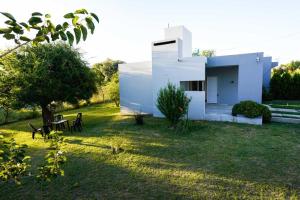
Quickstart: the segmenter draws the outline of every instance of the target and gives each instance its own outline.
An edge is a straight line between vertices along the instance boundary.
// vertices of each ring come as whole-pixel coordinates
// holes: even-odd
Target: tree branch
[[[23,46],[28,44],[28,43],[32,41],[33,40],[29,41],[28,41],[22,44],[20,44],[13,48],[8,50],[2,54],[0,54],[0,59],[7,55],[11,53],[17,49]]]

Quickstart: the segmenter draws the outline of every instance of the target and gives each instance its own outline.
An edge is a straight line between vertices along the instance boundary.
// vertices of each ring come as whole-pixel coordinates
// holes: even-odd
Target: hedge
[[[261,104],[259,104],[253,101],[242,101],[239,103],[234,105],[232,109],[232,114],[233,116],[237,116],[239,114],[249,118],[255,118],[261,116],[262,116],[263,122],[264,123],[269,123],[271,120],[271,112],[268,107]]]

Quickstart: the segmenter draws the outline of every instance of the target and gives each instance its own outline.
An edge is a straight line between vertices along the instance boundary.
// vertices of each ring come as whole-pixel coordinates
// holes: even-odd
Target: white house
[[[183,88],[188,96],[192,98],[189,108],[189,118],[197,120],[209,120],[241,122],[261,124],[261,119],[249,119],[242,117],[235,117],[231,116],[231,109],[234,104],[244,100],[252,100],[261,103],[262,89],[263,85],[268,88],[269,84],[271,68],[276,66],[271,57],[263,57],[263,52],[225,56],[216,56],[208,58],[200,56],[192,57],[192,33],[183,26],[178,26],[164,29],[165,37],[163,40],[152,42],[152,61],[122,64],[119,65],[120,90],[120,96],[121,114],[128,114],[138,112],[152,114],[156,117],[163,117],[156,105],[158,92],[161,88],[166,86],[168,82],[172,83]]]

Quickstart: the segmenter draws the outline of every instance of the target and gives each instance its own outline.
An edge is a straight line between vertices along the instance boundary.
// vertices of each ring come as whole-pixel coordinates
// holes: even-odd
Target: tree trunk
[[[104,103],[105,98],[103,89],[102,88],[101,86],[100,88],[99,88],[102,95],[102,100]]]
[[[5,109],[5,115],[4,122],[5,124],[8,123],[9,109]]]
[[[49,106],[41,106],[42,108],[42,113],[43,123],[44,125],[48,125],[48,123],[53,121],[54,120],[54,116],[52,112],[48,107]]]

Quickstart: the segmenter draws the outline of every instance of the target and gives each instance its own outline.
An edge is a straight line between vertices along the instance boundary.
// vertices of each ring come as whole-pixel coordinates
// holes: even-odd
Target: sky
[[[50,13],[54,21],[61,22],[64,14],[83,8],[98,15],[100,19],[100,23],[96,25],[95,35],[89,35],[87,40],[77,46],[83,54],[86,60],[91,64],[102,61],[108,58],[122,60],[126,62],[134,62],[151,60],[151,41],[162,40],[164,36],[163,29],[169,26],[183,25],[191,31],[193,36],[193,48],[206,49],[215,49],[217,55],[225,55],[255,52],[265,52],[265,56],[272,56],[274,60],[280,63],[286,63],[292,60],[300,60],[300,0],[294,0],[173,0],[25,0],[0,0],[0,11],[12,13],[19,22],[29,19],[32,12]],[[0,50],[13,46],[13,43],[0,38]],[[3,27],[4,16],[0,16],[0,27]]]

